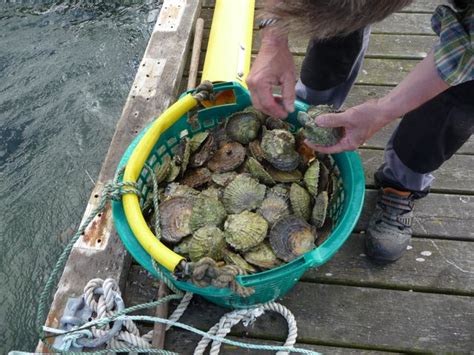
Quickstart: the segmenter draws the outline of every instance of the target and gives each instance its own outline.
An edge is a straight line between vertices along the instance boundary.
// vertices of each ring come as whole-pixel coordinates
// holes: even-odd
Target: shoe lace
[[[378,223],[384,222],[389,225],[399,228],[401,230],[411,227],[413,218],[412,214],[410,213],[413,209],[414,205],[412,196],[401,196],[394,194],[385,193],[382,191],[377,203],[381,209],[381,213],[377,222]]]

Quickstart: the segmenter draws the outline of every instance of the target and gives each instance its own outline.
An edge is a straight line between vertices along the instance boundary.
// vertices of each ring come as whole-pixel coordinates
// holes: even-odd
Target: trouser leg
[[[356,79],[358,73],[362,65],[364,56],[368,46],[370,31],[370,25],[343,37],[336,37],[323,41],[319,41],[311,40],[308,46],[306,55],[302,65],[300,79],[296,85],[296,94],[297,98],[312,105],[325,104],[333,105],[336,108],[340,108],[345,100]]]
[[[427,194],[434,179],[432,172],[436,170],[447,160],[467,141],[474,131],[474,80],[450,88],[418,108],[404,116],[388,143],[385,152],[385,161],[375,174],[375,179],[379,186],[386,187],[393,187],[398,189],[412,191],[416,197],[422,197]]]

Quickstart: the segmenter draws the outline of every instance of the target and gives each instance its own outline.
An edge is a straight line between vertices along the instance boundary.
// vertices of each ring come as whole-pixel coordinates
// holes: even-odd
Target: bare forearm
[[[449,88],[449,85],[442,80],[437,71],[432,51],[427,57],[414,68],[404,79],[404,80],[387,95],[378,101],[382,110],[390,120],[400,117],[409,112],[415,109],[439,94]]]

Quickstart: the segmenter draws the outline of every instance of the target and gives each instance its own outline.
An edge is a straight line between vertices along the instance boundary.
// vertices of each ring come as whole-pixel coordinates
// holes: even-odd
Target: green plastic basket
[[[189,282],[175,280],[169,271],[160,266],[163,271],[178,288],[184,291],[189,291],[202,296],[212,302],[222,306],[234,308],[247,308],[256,304],[268,302],[281,297],[291,289],[304,273],[310,268],[322,265],[331,258],[347,239],[352,231],[359,217],[363,204],[365,185],[364,175],[359,157],[354,151],[331,155],[339,170],[339,182],[342,187],[329,209],[329,214],[334,224],[331,235],[318,247],[296,259],[277,268],[263,272],[246,276],[238,276],[238,280],[243,286],[254,287],[255,293],[248,297],[241,297],[228,288],[222,289],[212,287],[200,288]],[[236,100],[236,104],[228,104],[204,109],[199,111],[196,127],[190,127],[187,123],[187,114],[180,118],[177,122],[161,135],[147,161],[152,168],[166,156],[172,156],[175,147],[179,142],[180,138],[187,136],[191,137],[196,133],[213,128],[220,122],[234,112],[239,111],[250,105],[251,101],[248,91],[237,83],[224,83],[215,85],[214,91],[233,90]],[[160,277],[153,267],[151,256],[144,250],[135,237],[125,217],[122,201],[114,201],[112,205],[114,222],[119,235],[125,246],[135,260],[156,277]],[[138,182],[142,192],[141,205],[149,192],[148,171],[144,168]],[[292,130],[297,129],[299,125],[296,119],[297,111],[306,111],[309,106],[301,102],[296,102],[295,106],[296,110],[288,118]],[[121,160],[118,169],[125,166],[133,150],[147,129],[146,127],[130,145]]]

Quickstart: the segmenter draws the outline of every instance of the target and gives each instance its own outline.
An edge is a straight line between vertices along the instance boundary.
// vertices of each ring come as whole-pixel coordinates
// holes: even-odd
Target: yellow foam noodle
[[[166,110],[152,125],[140,140],[131,155],[126,166],[124,174],[123,181],[128,182],[137,182],[139,176],[152,150],[162,133],[175,123],[180,117],[197,105],[198,101],[189,94],[182,98]],[[140,208],[139,199],[137,195],[131,193],[123,195],[123,205],[125,214],[130,227],[140,244],[150,255],[155,260],[169,270],[173,271],[180,261],[185,258],[175,253],[160,242],[149,228],[144,218]]]
[[[238,82],[246,88],[245,80],[250,70],[252,41],[255,0],[216,0],[210,35],[203,69],[202,80],[209,80],[212,82]]]

